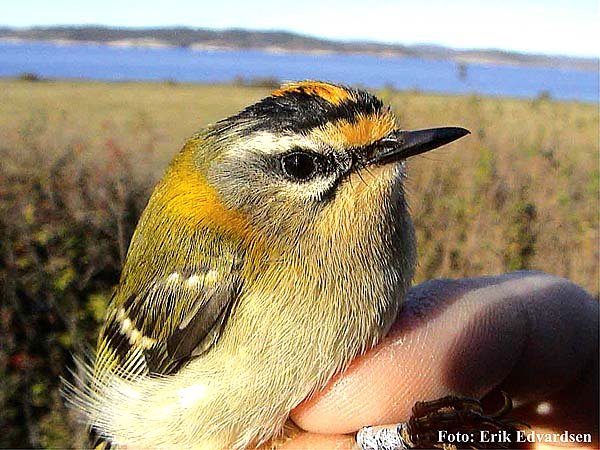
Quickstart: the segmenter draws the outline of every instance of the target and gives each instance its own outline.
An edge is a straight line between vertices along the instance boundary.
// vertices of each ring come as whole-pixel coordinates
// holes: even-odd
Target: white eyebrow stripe
[[[262,131],[250,135],[247,139],[237,142],[235,146],[231,146],[226,152],[228,156],[239,156],[241,151],[242,155],[246,151],[257,151],[269,155],[275,155],[280,154],[297,146],[306,149],[312,150],[317,152],[317,144],[312,140],[300,134],[279,133],[275,133],[267,131]]]

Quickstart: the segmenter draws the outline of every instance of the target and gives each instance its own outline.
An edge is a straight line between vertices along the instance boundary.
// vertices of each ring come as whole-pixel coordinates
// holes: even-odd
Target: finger
[[[367,425],[394,423],[406,420],[415,401],[435,399],[452,393],[480,398],[495,388],[502,385],[518,402],[525,403],[548,396],[575,382],[597,351],[598,305],[586,292],[566,280],[538,273],[521,272],[495,277],[461,280],[435,280],[416,287],[410,293],[398,321],[381,344],[353,362],[346,372],[332,381],[328,387],[293,411],[291,417],[302,429],[319,433],[349,433]]]
[[[599,442],[598,428],[599,418],[598,384],[599,380],[598,365],[598,352],[596,355],[584,369],[579,377],[560,390],[544,397],[537,399],[537,401],[524,404],[516,408],[513,415],[528,424],[534,429],[544,429],[560,433],[567,430],[572,434],[591,434],[592,442],[596,444]]]
[[[292,439],[277,447],[278,450],[304,450],[308,449],[315,450],[356,450],[356,443],[353,437],[346,435],[330,435],[311,433],[300,433]]]

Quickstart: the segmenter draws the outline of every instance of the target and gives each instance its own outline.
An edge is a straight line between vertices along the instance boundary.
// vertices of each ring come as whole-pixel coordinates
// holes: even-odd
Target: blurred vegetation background
[[[272,81],[209,86],[165,83],[111,83],[45,81],[36,78],[0,81],[0,279],[2,299],[0,313],[0,447],[81,447],[84,438],[72,415],[63,405],[59,392],[60,376],[69,376],[66,368],[73,365],[72,355],[91,349],[113,287],[117,283],[130,236],[154,184],[187,137],[206,124],[215,121],[268,94]],[[455,144],[410,161],[408,188],[419,244],[418,282],[435,277],[459,277],[492,274],[521,269],[537,269],[569,278],[598,297],[598,190],[598,105],[554,102],[546,96],[531,100],[429,95],[386,89],[377,93],[393,106],[403,128],[457,125],[469,128],[473,135]]]

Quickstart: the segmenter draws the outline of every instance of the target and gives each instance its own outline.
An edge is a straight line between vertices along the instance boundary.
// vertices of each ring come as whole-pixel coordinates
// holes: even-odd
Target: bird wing
[[[109,315],[100,336],[95,370],[113,369],[117,367],[129,376],[146,373],[171,374],[192,358],[200,355],[210,348],[217,340],[241,289],[241,278],[236,264],[215,264],[214,267],[204,267],[198,270],[182,270],[155,277],[141,289],[129,286],[125,282],[117,289]]]

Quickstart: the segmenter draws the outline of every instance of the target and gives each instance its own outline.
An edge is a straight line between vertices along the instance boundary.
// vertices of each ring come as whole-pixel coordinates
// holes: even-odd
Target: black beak
[[[368,162],[370,164],[382,164],[395,161],[403,160],[439,147],[454,141],[470,133],[471,132],[463,128],[455,127],[443,127],[430,129],[410,131],[397,130],[377,143],[376,147]]]

